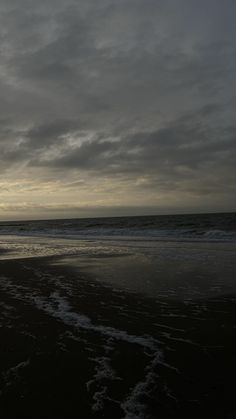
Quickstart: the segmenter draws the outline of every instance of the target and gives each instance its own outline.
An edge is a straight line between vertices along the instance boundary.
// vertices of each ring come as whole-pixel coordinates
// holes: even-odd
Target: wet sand
[[[89,418],[124,418],[129,419],[174,418],[178,416],[182,418],[232,418],[236,417],[235,395],[236,355],[236,297],[234,293],[192,300],[171,298],[128,291],[112,283],[95,278],[93,270],[82,269],[70,259],[65,262],[58,257],[26,258],[0,261],[0,288],[1,294],[0,307],[0,415],[1,419],[28,418],[60,419]],[[125,262],[121,256],[119,263],[123,266]],[[106,266],[106,258],[101,259]],[[87,265],[95,263],[90,260]]]

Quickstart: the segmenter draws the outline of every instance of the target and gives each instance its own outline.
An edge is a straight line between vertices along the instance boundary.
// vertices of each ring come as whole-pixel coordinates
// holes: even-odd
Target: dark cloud
[[[220,193],[227,189],[235,189],[232,184],[233,178],[236,174],[235,164],[236,146],[236,127],[232,127],[226,131],[222,128],[210,127],[205,124],[196,116],[182,118],[174,122],[167,127],[154,131],[139,132],[125,136],[114,142],[102,138],[87,141],[74,148],[67,147],[59,156],[50,159],[46,157],[33,162],[37,165],[56,168],[64,171],[75,169],[89,171],[96,175],[129,176],[135,178],[141,173],[146,175],[147,181],[146,185],[157,186],[157,192],[160,188],[173,189],[182,189],[185,179],[193,182],[188,185],[188,189],[201,193],[211,192],[215,193],[217,188]],[[201,109],[200,116],[205,112]],[[206,182],[207,178],[209,183],[207,186]],[[206,111],[210,112],[209,107]]]
[[[229,0],[224,4],[219,0],[180,0],[176,2],[169,0],[85,0],[53,0],[37,2],[33,0],[1,0],[0,7],[0,88],[1,96],[0,145],[1,149],[0,166],[3,176],[35,176],[39,182],[41,177],[66,179],[66,184],[76,184],[75,175],[86,174],[91,182],[108,176],[111,180],[116,179],[132,186],[142,174],[146,184],[138,183],[138,190],[147,190],[187,194],[182,206],[187,208],[189,197],[211,194],[213,210],[221,200],[225,202],[235,201],[235,135],[234,110],[235,106],[236,28],[234,22],[236,2]]]

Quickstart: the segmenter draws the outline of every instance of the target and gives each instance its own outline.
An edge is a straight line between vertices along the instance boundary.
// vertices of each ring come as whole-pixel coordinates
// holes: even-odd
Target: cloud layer
[[[235,210],[236,196],[235,184],[236,128],[234,113],[235,106],[236,28],[234,22],[236,3],[232,0],[223,3],[219,0],[178,0],[100,0],[51,0],[38,2],[34,0],[0,0],[0,95],[0,190],[2,203],[0,214],[3,218],[37,217],[58,214],[76,215],[88,211],[88,215],[107,214],[142,212],[206,211]]]

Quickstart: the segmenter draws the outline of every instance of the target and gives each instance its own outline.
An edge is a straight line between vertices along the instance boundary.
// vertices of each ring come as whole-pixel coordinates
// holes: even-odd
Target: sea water
[[[150,239],[167,240],[187,240],[216,241],[236,241],[236,213],[216,213],[214,214],[197,214],[175,215],[141,216],[127,217],[87,218],[29,221],[22,221],[0,222],[0,234],[35,235],[40,235],[83,238],[90,237],[136,237],[134,238],[145,237]]]
[[[218,296],[223,294],[236,292],[235,275],[236,233],[236,214],[212,214],[156,216],[79,219],[8,222],[0,223],[0,259],[52,256],[61,256],[59,264],[68,264],[78,270],[90,275],[98,281],[128,291],[141,293],[149,296],[175,298],[187,300]]]

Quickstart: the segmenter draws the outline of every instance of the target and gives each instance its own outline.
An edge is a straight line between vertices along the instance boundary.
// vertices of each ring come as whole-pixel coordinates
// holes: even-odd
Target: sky
[[[0,220],[178,213],[236,211],[236,123],[235,116],[236,94],[236,0],[123,0],[0,0]]]

